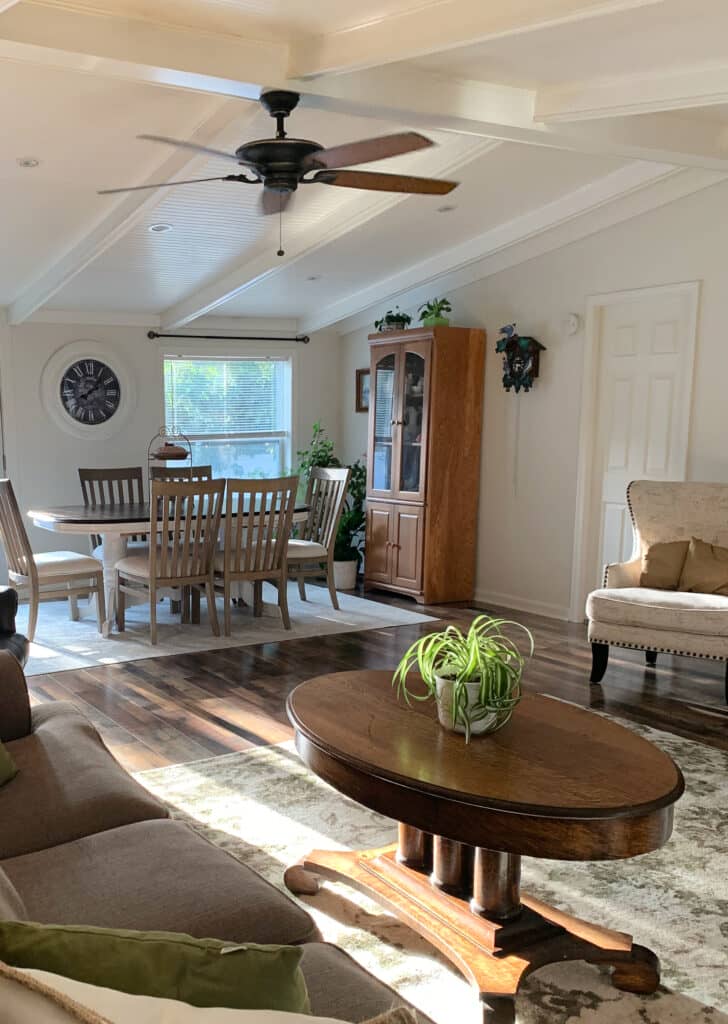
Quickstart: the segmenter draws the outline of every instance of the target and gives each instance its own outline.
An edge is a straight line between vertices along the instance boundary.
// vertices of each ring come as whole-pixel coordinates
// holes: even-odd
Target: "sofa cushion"
[[[44,923],[62,923],[152,931],[182,932],[197,937],[211,937],[233,942],[299,943],[320,937],[314,922],[302,908],[251,870],[180,821],[150,820],[111,830],[4,862],[3,867],[25,901],[28,919]]]
[[[588,618],[594,622],[659,630],[670,630],[688,633],[728,637],[728,597],[718,595],[654,590],[646,588],[604,588],[593,591],[588,597],[586,610]]]
[[[688,551],[679,582],[679,590],[728,596],[728,548],[707,543],[693,537],[690,542]]]
[[[10,753],[2,742],[0,742],[0,788],[8,783],[16,777],[18,771],[17,766]]]
[[[640,577],[640,586],[650,588],[672,590],[678,589],[678,585],[689,547],[689,541],[674,541],[672,542],[659,542],[648,545],[642,556],[642,569]]]
[[[7,744],[20,772],[13,783],[0,789],[0,821],[12,824],[0,829],[0,860],[39,850],[131,822],[168,816],[168,810],[124,771],[110,754],[93,726],[74,706],[68,703],[40,705],[33,710],[31,734]]]
[[[21,665],[9,650],[0,651],[0,741],[7,742],[29,735],[31,728],[31,710],[25,677]]]
[[[299,966],[302,948],[288,945],[231,944],[217,939],[203,939],[177,933],[119,930],[67,925],[40,925],[30,922],[0,921],[0,959],[12,966],[47,971],[87,983],[132,994],[179,1000],[197,1007],[226,1007],[234,1009],[270,1009],[306,1013],[310,1008],[304,978]]]
[[[26,909],[19,893],[5,872],[0,867],[0,921],[15,920],[23,920],[27,919]]]

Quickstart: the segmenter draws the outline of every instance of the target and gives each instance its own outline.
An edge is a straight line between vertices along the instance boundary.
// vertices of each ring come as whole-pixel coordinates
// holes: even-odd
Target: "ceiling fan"
[[[445,195],[457,186],[457,182],[404,175],[345,169],[350,166],[404,154],[432,146],[433,142],[417,132],[407,132],[377,137],[326,149],[316,142],[287,137],[284,127],[285,120],[298,103],[301,95],[291,91],[274,89],[265,91],[260,95],[260,102],[275,120],[277,125],[275,137],[245,143],[232,154],[193,143],[155,135],[141,135],[137,138],[161,142],[228,159],[244,167],[247,172],[214,177],[102,190],[97,194],[111,194],[135,190],[219,180],[263,185],[260,207],[263,214],[281,213],[285,208],[299,185],[318,184],[367,190],[416,194]]]

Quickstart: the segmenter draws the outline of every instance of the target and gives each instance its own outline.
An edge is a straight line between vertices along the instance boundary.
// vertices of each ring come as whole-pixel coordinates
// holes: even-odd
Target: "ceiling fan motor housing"
[[[263,180],[266,188],[281,192],[292,192],[296,190],[304,169],[302,165],[305,158],[324,148],[320,144],[307,140],[287,138],[275,138],[251,142],[236,150],[236,157],[242,162],[253,165]]]

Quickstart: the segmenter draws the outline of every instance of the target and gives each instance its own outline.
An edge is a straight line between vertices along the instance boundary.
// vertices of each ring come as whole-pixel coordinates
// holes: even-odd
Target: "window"
[[[222,477],[269,478],[284,474],[291,465],[291,365],[289,359],[250,358],[191,358],[167,355],[164,360],[164,387],[165,421],[168,428],[184,434],[191,440],[193,464],[212,465],[214,475]]]

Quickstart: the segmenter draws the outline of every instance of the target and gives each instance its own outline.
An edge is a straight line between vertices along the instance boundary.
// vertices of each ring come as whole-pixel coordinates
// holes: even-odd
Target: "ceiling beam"
[[[86,236],[27,287],[9,307],[9,322],[15,325],[22,323],[43,306],[78,274],[129,231],[151,209],[157,205],[166,193],[164,189],[155,189],[148,192],[132,192],[117,197],[110,212],[98,222]],[[239,126],[241,115],[241,104],[232,100],[222,104],[213,115],[204,121],[189,138],[203,145],[222,145],[233,123]],[[174,149],[166,158],[145,180],[151,183],[187,176],[209,161],[209,157],[191,154],[189,150]],[[250,120],[259,112],[256,106],[250,108]]]
[[[286,255],[282,258],[275,255],[275,246],[268,241],[266,251],[251,259],[244,259],[236,267],[179,302],[162,313],[161,320],[163,330],[180,327],[218,308],[237,296],[280,273],[286,268],[375,218],[381,216],[400,203],[408,201],[413,197],[396,194],[364,193],[349,197],[345,214],[335,215],[307,228],[286,242]],[[423,171],[429,175],[449,176],[498,145],[494,140],[486,140],[470,149],[467,156],[453,162],[437,156],[437,150],[429,152],[429,160]]]
[[[597,122],[545,124],[533,120],[535,92],[475,81],[464,81],[422,71],[413,67],[397,66],[320,79],[300,86],[309,88],[301,100],[305,106],[356,116],[377,118],[424,129],[442,130],[559,149],[728,172],[728,153],[722,136],[724,126],[662,114],[641,118],[603,119]]]
[[[278,83],[286,77],[288,44],[215,34],[105,14],[83,12],[61,7],[20,3],[0,15],[0,58],[142,82],[247,99],[258,99],[262,85]]]
[[[490,231],[479,237],[444,251],[421,263],[327,307],[319,314],[300,319],[299,330],[309,333],[336,323],[341,334],[369,325],[383,304],[397,300],[405,310],[413,310],[435,293],[447,293],[533,259],[704,189],[728,180],[728,175],[696,169],[674,171],[639,183],[639,164],[630,170],[622,169],[580,190],[583,208],[579,211],[579,201],[569,200],[571,214],[560,199],[551,204],[552,223],[548,224],[548,210],[544,208]],[[625,173],[636,182],[635,187],[620,195],[620,188],[626,184]]]
[[[534,117],[538,121],[553,124],[620,116],[647,114],[728,103],[728,66],[679,71],[665,75],[634,75],[618,77],[608,80],[587,80],[543,88],[537,92]]]
[[[340,73],[409,60],[426,55],[524,32],[537,30],[659,3],[664,0],[504,0],[441,0],[437,3],[412,5],[403,11],[390,13],[385,17],[369,18],[360,25],[301,40],[292,46],[289,73],[291,77],[311,78],[324,74]]]

